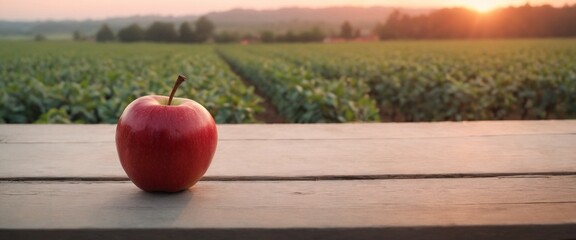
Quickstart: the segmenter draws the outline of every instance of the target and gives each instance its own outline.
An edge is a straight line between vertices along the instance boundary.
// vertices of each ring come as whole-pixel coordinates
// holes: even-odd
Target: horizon
[[[535,6],[548,4],[557,7],[576,4],[576,0],[537,0],[533,1],[519,0],[508,0],[504,1],[492,0],[451,0],[447,1],[433,0],[424,1],[414,0],[405,1],[401,4],[391,4],[391,1],[385,1],[367,0],[351,4],[344,0],[326,0],[310,3],[305,0],[287,1],[278,1],[270,2],[259,0],[228,0],[215,3],[188,3],[182,4],[184,0],[150,0],[143,3],[136,0],[124,0],[121,4],[115,3],[111,0],[88,0],[78,4],[78,1],[64,0],[34,3],[36,8],[29,8],[31,0],[0,0],[0,20],[18,22],[63,21],[95,21],[113,18],[119,18],[139,16],[181,17],[186,16],[199,16],[217,12],[224,12],[237,9],[265,11],[270,11],[288,8],[304,8],[317,9],[337,7],[359,7],[363,8],[378,7],[384,7],[410,9],[434,9],[456,7],[465,7],[481,12],[486,12],[494,9],[511,6],[519,6],[527,4]],[[64,6],[70,6],[66,8],[58,8],[58,11],[53,11],[52,7]],[[192,8],[185,8],[181,5],[188,5],[197,4]],[[261,3],[257,4],[245,5],[248,3]],[[125,12],[126,7],[131,10]],[[169,3],[175,3],[171,7]]]

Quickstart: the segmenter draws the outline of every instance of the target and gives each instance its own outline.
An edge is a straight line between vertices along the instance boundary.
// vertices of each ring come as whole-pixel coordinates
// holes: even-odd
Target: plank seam
[[[336,181],[359,180],[406,180],[429,179],[453,179],[476,178],[541,178],[561,176],[576,176],[576,172],[533,172],[529,173],[469,173],[463,174],[459,173],[455,174],[392,174],[370,175],[327,175],[305,176],[208,176],[201,179],[201,181],[290,181]],[[37,181],[48,182],[52,181],[59,182],[102,182],[129,181],[128,177],[0,177],[0,182],[39,182]]]
[[[576,135],[576,133],[540,133],[536,134],[511,134],[495,135],[491,134],[481,135],[449,136],[431,137],[385,137],[363,138],[293,138],[280,138],[276,139],[272,138],[260,138],[238,139],[219,139],[219,141],[289,141],[333,141],[352,140],[356,141],[369,140],[413,140],[440,139],[445,139],[468,138],[481,138],[502,137],[525,136],[567,136]],[[105,143],[114,143],[115,141],[43,141],[0,141],[0,144],[82,144]]]

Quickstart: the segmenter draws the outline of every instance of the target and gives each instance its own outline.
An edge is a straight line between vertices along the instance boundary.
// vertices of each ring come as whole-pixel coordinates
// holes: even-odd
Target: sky
[[[512,5],[516,6],[525,4],[527,0],[401,0],[358,0],[354,1],[348,0],[0,0],[0,19],[17,21],[44,20],[67,20],[104,19],[110,17],[117,17],[154,14],[179,16],[184,15],[199,15],[214,11],[223,11],[235,8],[260,9],[275,9],[285,7],[311,7],[316,8],[330,6],[384,6],[418,8],[463,7],[473,8],[482,11],[487,11],[496,7]],[[528,0],[531,5],[550,4],[556,6],[562,6],[566,4],[576,4],[576,0]]]

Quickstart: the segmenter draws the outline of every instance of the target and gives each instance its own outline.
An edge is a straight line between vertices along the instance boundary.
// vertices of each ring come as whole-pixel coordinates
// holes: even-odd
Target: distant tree
[[[185,22],[181,24],[179,30],[179,38],[180,42],[184,42],[188,43],[196,41],[197,37],[195,32],[192,29],[189,23],[187,22]]]
[[[34,40],[37,41],[45,41],[46,39],[46,37],[42,34],[37,34],[36,36],[35,34]]]
[[[393,38],[392,34],[391,33],[386,25],[381,23],[379,23],[372,29],[373,34],[377,35],[381,40],[389,39]]]
[[[375,30],[382,39],[391,39],[395,38],[410,39],[484,38],[529,38],[550,37],[571,37],[576,36],[576,23],[576,4],[556,8],[550,5],[534,6],[526,4],[522,6],[501,8],[494,10],[487,14],[482,14],[466,8],[450,8],[440,9],[423,15],[411,16],[395,11],[391,14],[384,25],[378,25]]]
[[[146,39],[151,41],[160,42],[173,42],[177,40],[178,39],[178,35],[175,29],[175,27],[173,23],[163,22],[155,22],[146,30],[145,35]]]
[[[349,21],[345,21],[341,26],[341,28],[340,37],[344,38],[349,39],[353,38],[353,28]]]
[[[297,35],[291,30],[290,30],[282,37],[281,35],[280,39],[281,41],[286,42],[296,42],[297,40]]]
[[[326,38],[326,34],[321,31],[318,27],[314,27],[311,32],[312,34],[312,41],[320,42],[324,40]]]
[[[360,29],[356,29],[354,32],[354,38],[357,38],[361,36],[361,30]]]
[[[398,10],[396,10],[390,14],[386,22],[386,24],[381,27],[379,35],[380,39],[384,39],[397,38],[402,37],[403,33],[403,26],[401,26],[406,24],[406,15],[404,15]]]
[[[253,40],[258,38],[251,33],[249,32],[241,36],[241,39],[246,40]]]
[[[207,17],[203,16],[196,21],[195,26],[195,32],[197,37],[196,41],[199,42],[204,42],[211,38],[214,32],[215,26]]]
[[[275,37],[273,32],[271,31],[262,31],[260,34],[260,38],[262,42],[266,43],[270,43],[275,41]]]
[[[77,30],[76,29],[73,33],[73,40],[78,41],[80,41],[84,39],[84,38],[81,33]]]
[[[325,34],[317,27],[315,27],[310,30],[300,33],[297,39],[298,42],[319,42],[325,39]]]
[[[115,37],[114,34],[107,24],[104,24],[99,30],[96,35],[96,40],[99,42],[103,42],[114,41]]]
[[[234,32],[223,31],[214,35],[214,41],[217,43],[230,43],[239,42],[240,40],[240,36],[238,33]]]
[[[317,26],[312,29],[298,33],[291,30],[288,31],[284,34],[279,34],[274,37],[271,32],[262,32],[260,37],[263,43],[264,42],[319,42],[323,41],[326,36]]]
[[[131,25],[125,28],[121,29],[118,33],[118,39],[123,42],[136,42],[145,40],[145,33],[143,29],[137,24],[131,24]]]

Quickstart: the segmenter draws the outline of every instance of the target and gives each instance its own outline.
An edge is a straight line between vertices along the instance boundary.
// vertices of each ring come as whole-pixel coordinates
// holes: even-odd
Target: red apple
[[[217,130],[214,119],[204,107],[193,100],[181,98],[173,98],[175,91],[184,80],[184,76],[179,76],[170,97],[153,95],[141,97],[130,103],[123,112],[118,122],[116,130],[116,146],[121,164],[130,179],[136,186],[145,191],[176,192],[187,189],[195,184],[206,172],[210,164],[216,149],[217,141]]]

